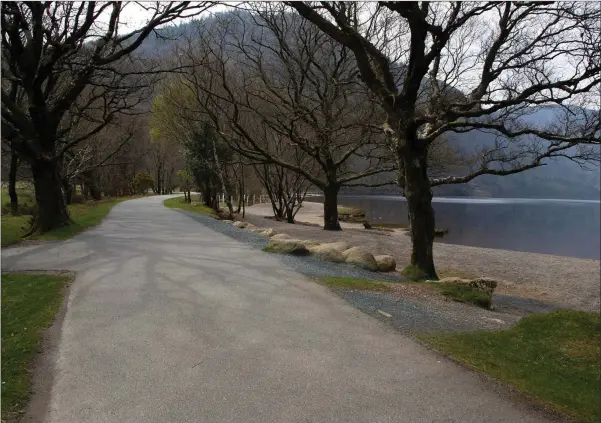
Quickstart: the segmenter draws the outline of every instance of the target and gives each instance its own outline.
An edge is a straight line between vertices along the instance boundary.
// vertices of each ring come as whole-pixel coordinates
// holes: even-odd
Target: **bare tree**
[[[139,69],[124,62],[157,27],[172,22],[176,19],[197,14],[206,9],[210,3],[193,4],[186,2],[156,3],[142,6],[151,14],[147,21],[137,29],[127,33],[122,33],[123,23],[122,10],[128,3],[118,2],[5,2],[1,4],[2,62],[2,131],[15,140],[15,148],[20,158],[29,164],[33,175],[38,211],[37,225],[42,232],[68,223],[69,217],[63,199],[58,169],[60,160],[67,151],[108,125],[117,115],[135,109],[139,101],[134,93],[148,89],[152,82],[143,76],[162,70],[155,66]],[[70,119],[69,114],[79,115],[95,123],[87,132],[63,145],[59,145],[69,127],[60,123]],[[24,101],[19,105],[5,89],[4,80],[13,82],[25,93]],[[87,110],[100,108],[101,112],[90,116],[86,115]],[[74,104],[79,111],[73,114]]]
[[[545,165],[547,159],[559,157],[569,158],[583,164],[598,162],[600,132],[598,103],[594,103],[591,93],[598,89],[601,79],[601,11],[598,3],[551,2],[388,2],[351,4],[340,2],[286,2],[299,13],[319,27],[329,37],[353,52],[362,79],[377,97],[386,114],[386,125],[392,140],[401,175],[399,182],[407,198],[413,246],[410,262],[431,278],[436,278],[432,251],[434,228],[431,185],[468,182],[481,174],[506,175]],[[494,143],[475,148],[477,159],[465,174],[431,178],[428,171],[428,157],[431,146],[439,137],[459,133],[484,134],[474,137],[477,144],[488,134],[493,134]],[[552,117],[545,122],[540,115],[549,109]],[[452,95],[457,89],[463,95]]]
[[[346,48],[341,48],[322,34],[311,24],[288,12],[278,3],[252,8],[251,13],[239,12],[225,14],[210,22],[202,22],[189,46],[178,53],[183,64],[194,66],[194,71],[186,75],[186,85],[197,97],[196,112],[208,115],[224,138],[234,150],[255,163],[275,164],[298,173],[324,193],[324,229],[339,230],[337,195],[342,186],[362,183],[365,178],[393,168],[384,161],[390,156],[382,153],[382,129],[377,116],[379,108],[371,102],[369,92],[356,77],[356,67]],[[273,149],[269,141],[279,137],[287,146],[287,150],[294,150],[306,158],[302,166],[279,154],[280,150]],[[354,165],[356,158],[364,159],[362,169]]]

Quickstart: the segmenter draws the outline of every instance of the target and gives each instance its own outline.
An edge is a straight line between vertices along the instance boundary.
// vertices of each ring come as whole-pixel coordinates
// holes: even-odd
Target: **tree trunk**
[[[59,175],[57,163],[54,161],[42,161],[31,166],[34,182],[35,192],[38,215],[33,229],[43,233],[55,228],[67,225],[70,221],[68,212],[64,202],[63,194],[61,188],[61,180]]]
[[[293,224],[295,223],[294,216],[294,208],[292,207],[293,208],[288,208],[286,212],[286,217],[287,223]]]
[[[68,205],[72,204],[72,196],[74,188],[69,182],[69,181],[65,179],[64,178],[62,182],[63,186],[64,194],[65,204]]]
[[[83,174],[86,186],[86,189],[90,196],[93,200],[97,201],[101,199],[102,195],[101,191],[96,184],[95,178],[93,172],[94,171],[88,171]]]
[[[330,185],[323,190],[324,196],[324,230],[342,230],[338,219],[337,201],[337,197],[339,189],[339,186],[335,185]]]
[[[417,267],[425,273],[429,279],[438,279],[435,269],[433,257],[433,249],[435,218],[432,203],[432,193],[427,174],[427,156],[425,152],[417,155],[409,154],[404,157],[405,177],[405,196],[407,200],[410,228],[412,243],[411,264]]]
[[[19,214],[18,205],[18,198],[16,190],[16,179],[18,167],[18,157],[15,151],[13,149],[11,152],[11,160],[9,174],[9,182],[8,191],[10,199],[11,211],[11,215],[15,216]]]

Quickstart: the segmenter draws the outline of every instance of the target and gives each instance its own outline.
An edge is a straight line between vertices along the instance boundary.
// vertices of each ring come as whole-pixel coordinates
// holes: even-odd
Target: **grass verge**
[[[410,264],[402,268],[401,274],[406,277],[410,280],[416,282],[427,280],[428,278],[427,274],[424,272],[417,266]]]
[[[601,358],[600,349],[601,327],[599,314],[572,310],[562,310],[549,313],[535,314],[525,317],[513,328],[505,331],[456,334],[420,335],[420,339],[437,350],[472,368],[485,373],[513,386],[519,390],[556,410],[567,414],[585,422],[598,422],[601,418],[601,371],[599,364]]]
[[[390,287],[385,283],[378,281],[372,280],[351,278],[345,277],[326,277],[328,278],[319,279],[321,283],[329,287],[335,288],[354,289],[360,290],[381,291],[389,291]]]
[[[429,283],[441,292],[441,294],[455,301],[471,304],[487,309],[490,309],[492,302],[492,295],[479,289],[468,286],[449,283]]]
[[[207,206],[198,202],[198,195],[193,197],[196,197],[196,202],[190,203],[186,203],[183,196],[171,198],[164,201],[164,206],[169,208],[180,209],[189,211],[197,213],[206,214],[214,217],[218,217],[214,210]],[[194,198],[191,200],[195,201]]]
[[[410,284],[424,286],[437,291],[443,295],[455,301],[465,303],[472,304],[486,309],[490,308],[492,301],[492,295],[473,287],[461,285],[433,282],[397,282],[394,284]],[[331,277],[319,280],[324,284],[331,287],[338,288],[368,290],[387,291],[391,291],[391,284],[382,281],[341,277]],[[275,252],[268,247],[265,247],[262,251]]]
[[[50,326],[63,301],[63,289],[71,280],[69,276],[51,275],[5,274],[2,276],[1,293],[1,314],[2,324],[1,333],[2,373],[1,396],[1,413],[2,421],[16,421],[26,406],[30,394],[31,376],[31,370],[35,354],[41,351],[41,331]]]
[[[69,212],[72,222],[70,225],[59,228],[43,234],[34,234],[26,238],[28,240],[59,240],[69,238],[91,227],[98,225],[114,206],[119,203],[137,197],[126,197],[122,198],[110,198],[97,201],[90,201],[80,204],[73,204],[68,206]],[[1,240],[2,247],[17,243],[23,239],[22,236],[23,232],[22,227],[28,228],[30,216],[18,216],[2,215]]]

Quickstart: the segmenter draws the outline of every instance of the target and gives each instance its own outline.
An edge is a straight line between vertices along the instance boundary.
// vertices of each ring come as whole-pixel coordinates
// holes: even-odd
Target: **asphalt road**
[[[52,367],[52,385],[45,410],[35,420],[55,423],[112,422],[239,422],[243,423],[332,422],[542,422],[548,419],[493,384],[426,349],[376,319],[357,310],[331,292],[284,265],[275,255],[263,253],[210,229],[182,213],[164,208],[164,197],[151,197],[119,203],[99,227],[68,240],[2,250],[2,270],[66,269],[76,271]]]

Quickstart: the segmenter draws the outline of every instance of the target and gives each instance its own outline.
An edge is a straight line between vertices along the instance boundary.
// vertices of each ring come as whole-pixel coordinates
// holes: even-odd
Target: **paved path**
[[[162,207],[163,197],[152,197],[119,203],[100,226],[67,241],[2,250],[2,269],[69,269],[78,272],[71,290],[57,353],[53,383],[46,416],[38,420],[55,423],[113,422],[191,422],[289,423],[294,422],[542,422],[547,420],[527,407],[497,392],[478,376],[436,355],[354,308],[319,285],[282,266],[276,256],[257,251],[209,229],[181,213]]]

